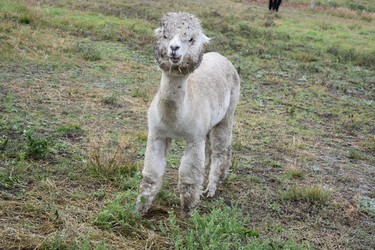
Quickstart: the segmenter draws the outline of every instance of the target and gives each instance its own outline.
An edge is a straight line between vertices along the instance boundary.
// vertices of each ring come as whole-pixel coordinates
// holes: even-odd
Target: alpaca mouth
[[[180,64],[182,56],[177,57],[173,56],[169,58],[169,60],[172,65],[176,65]]]

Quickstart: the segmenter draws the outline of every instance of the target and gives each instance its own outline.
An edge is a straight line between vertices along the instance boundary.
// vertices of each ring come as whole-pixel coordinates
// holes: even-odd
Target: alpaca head
[[[208,43],[209,38],[203,34],[199,20],[192,14],[178,12],[180,13],[169,13],[162,18],[160,27],[155,30],[155,35],[157,36],[158,40],[155,46],[154,55],[159,66],[162,70],[170,72],[174,74],[188,74],[194,71],[199,65],[202,59],[206,43]]]

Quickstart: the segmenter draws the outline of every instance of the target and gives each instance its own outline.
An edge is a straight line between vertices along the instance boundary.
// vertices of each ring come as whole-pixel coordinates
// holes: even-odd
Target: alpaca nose
[[[172,53],[172,56],[175,56],[177,51],[180,47],[181,46],[172,46],[171,44],[170,48]]]

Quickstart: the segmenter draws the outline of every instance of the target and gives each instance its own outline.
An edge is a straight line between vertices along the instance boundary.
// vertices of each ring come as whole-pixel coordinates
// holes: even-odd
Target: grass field
[[[0,249],[335,249],[375,249],[375,5],[372,0],[355,0],[318,1],[317,9],[310,9],[310,0],[285,0],[278,13],[269,13],[266,1],[259,0],[249,1],[210,0],[206,1],[145,1],[1,0],[0,5]],[[212,200],[203,198],[198,209],[187,219],[181,217],[177,187],[177,171],[184,144],[181,140],[173,143],[163,187],[148,215],[142,218],[134,212],[147,135],[146,111],[158,87],[160,74],[153,60],[153,32],[164,14],[173,10],[193,12],[201,19],[206,35],[213,38],[208,50],[220,52],[232,61],[241,75],[241,99],[237,110],[234,133],[232,166],[228,178]]]

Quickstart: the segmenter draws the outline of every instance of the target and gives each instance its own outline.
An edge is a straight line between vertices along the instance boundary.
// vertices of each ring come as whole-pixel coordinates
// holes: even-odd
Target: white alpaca
[[[210,53],[204,54],[205,45],[210,40],[203,34],[199,20],[195,16],[185,13],[170,13],[162,18],[160,27],[154,31],[158,39],[155,48],[155,58],[162,71],[160,87],[150,106],[148,113],[148,129],[149,129],[144,168],[142,173],[143,177],[140,187],[140,193],[137,200],[137,208],[140,213],[146,213],[160,189],[165,168],[168,149],[172,138],[180,138],[186,140],[186,148],[179,169],[179,189],[181,202],[184,212],[188,213],[197,206],[202,192],[205,171],[205,166],[210,168],[207,188],[204,192],[209,197],[214,196],[218,184],[226,177],[231,161],[232,126],[236,107],[239,99],[240,79],[233,65],[225,58],[217,53]]]

